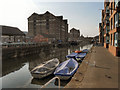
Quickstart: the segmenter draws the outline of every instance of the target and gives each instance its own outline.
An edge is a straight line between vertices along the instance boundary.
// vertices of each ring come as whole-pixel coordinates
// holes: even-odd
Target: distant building
[[[110,2],[106,2],[106,0],[105,0],[104,5],[104,10],[102,10],[102,24],[101,26],[104,32],[104,37],[103,35],[104,41],[104,46],[106,49],[107,47],[109,51],[115,56],[120,56],[120,0],[110,0]]]
[[[74,28],[73,27],[70,31],[69,37],[69,41],[78,41],[80,37],[80,31]]]
[[[25,34],[19,29],[17,27],[5,26],[0,25],[1,34],[2,36],[1,35],[2,39],[2,43],[4,43],[7,42],[5,43],[9,42],[13,43],[14,42],[25,42]]]
[[[104,45],[104,31],[102,25],[104,24],[100,23],[99,24],[99,43],[103,45]]]
[[[98,35],[94,37],[93,38],[96,43],[100,42],[99,41],[99,35]]]
[[[80,40],[82,41],[86,38],[83,36],[83,34],[80,36]]]
[[[23,31],[23,32],[27,37],[28,32],[27,31]]]
[[[68,25],[67,20],[63,20],[63,16],[56,16],[51,13],[47,11],[46,13],[42,14],[33,13],[28,19],[28,35],[29,37],[33,37],[33,38],[38,35],[38,36],[42,34],[45,34],[53,37],[52,41],[53,40],[57,41],[60,40],[64,42],[68,40]]]

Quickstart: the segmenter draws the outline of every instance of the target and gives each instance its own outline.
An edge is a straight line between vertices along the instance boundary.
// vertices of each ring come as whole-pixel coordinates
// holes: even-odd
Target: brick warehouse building
[[[74,28],[73,27],[70,31],[69,37],[69,41],[75,41],[79,39],[80,37],[80,30],[78,30]]]
[[[33,13],[28,19],[28,36],[30,37],[34,37],[39,34],[42,35],[40,34],[44,34],[48,35],[46,34],[53,36],[53,41],[57,41],[60,40],[64,42],[68,40],[68,25],[67,20],[63,20],[63,16],[56,16],[47,11],[48,12],[43,13],[45,14],[41,14]]]
[[[102,23],[100,27],[99,25],[99,30],[102,30],[103,29],[104,35],[104,46],[106,49],[107,47],[109,51],[115,56],[120,56],[120,0],[111,0],[110,2],[106,2],[105,0],[104,5],[104,10],[102,10]],[[103,35],[102,37],[99,33],[99,36],[100,38],[103,37]],[[102,26],[102,29],[101,28]]]

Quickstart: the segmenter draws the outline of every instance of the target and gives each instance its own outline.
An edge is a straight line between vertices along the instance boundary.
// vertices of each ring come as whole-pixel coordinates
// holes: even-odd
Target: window
[[[109,33],[109,26],[106,26],[106,33]]]
[[[49,29],[49,25],[46,25],[46,29]]]
[[[55,21],[55,19],[49,19],[49,21]]]
[[[106,20],[106,25],[108,23],[109,25],[109,20],[110,19]]]
[[[114,10],[115,8],[115,4],[116,4],[114,0]]]
[[[120,33],[118,33],[118,47],[120,47]]]
[[[111,4],[111,16],[113,12],[113,1]]]
[[[111,35],[111,46],[112,44],[112,33]]]
[[[45,18],[44,20],[41,20],[41,22],[46,22]]]
[[[113,28],[113,19],[111,17],[111,31]]]
[[[119,19],[118,20],[119,25],[118,25],[120,28],[120,11],[118,14]]]
[[[106,6],[106,13],[109,13],[109,6]]]
[[[106,43],[109,43],[109,36],[106,36]]]
[[[114,33],[114,46],[117,47],[118,45],[118,33],[116,33],[118,32]]]
[[[118,27],[118,13],[116,13],[115,16],[115,28]]]
[[[36,22],[40,22],[40,20],[36,20]]]
[[[29,20],[28,22],[33,23],[33,20]]]
[[[114,36],[113,38],[114,34],[113,32],[112,37],[112,46],[114,46]]]
[[[36,24],[34,22],[33,27],[35,30],[36,28]]]
[[[47,22],[46,25],[46,29],[49,29],[49,22]]]
[[[115,14],[115,28],[118,27],[120,27],[120,12],[119,12]]]

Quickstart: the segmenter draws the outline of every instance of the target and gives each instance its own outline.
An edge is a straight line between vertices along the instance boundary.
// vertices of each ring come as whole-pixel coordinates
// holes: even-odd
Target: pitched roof
[[[56,16],[50,12],[48,11],[46,11],[46,12],[42,14],[38,14],[34,12],[31,16],[28,17],[28,19],[29,19],[34,16],[43,17],[41,16],[47,15],[51,15],[58,18],[58,19],[63,20],[63,16]],[[66,18],[66,20],[67,20],[67,19]]]
[[[2,27],[2,35],[17,36],[25,36],[25,35],[21,30],[16,27],[4,26],[1,25],[0,27]]]

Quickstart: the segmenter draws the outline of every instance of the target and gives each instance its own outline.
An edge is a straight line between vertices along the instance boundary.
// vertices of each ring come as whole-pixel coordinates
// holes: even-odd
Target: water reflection
[[[50,75],[50,76],[40,80],[34,79],[31,75],[30,71],[36,66],[43,62],[47,61],[54,58],[58,58],[60,61],[61,62],[65,61],[66,59],[66,55],[67,55],[76,50],[82,50],[88,48],[88,49],[92,47],[92,45],[87,45],[82,47],[80,46],[73,46],[70,48],[55,48],[50,50],[44,51],[43,51],[37,55],[35,55],[27,57],[22,58],[12,59],[3,60],[2,63],[2,87],[5,88],[19,88],[23,87],[32,88],[39,88],[48,81],[52,78],[54,77],[54,75]],[[57,83],[56,79],[55,81],[54,81],[47,87],[56,87]],[[65,87],[64,86],[70,81],[68,80],[69,81],[64,81],[62,82],[61,80],[61,86]]]
[[[5,88],[19,88],[25,86],[23,85],[27,85],[25,84],[29,81],[30,77],[31,79],[32,77],[28,69],[29,65],[29,63],[25,63],[25,65],[23,66],[18,70],[10,73],[2,77],[2,87]]]
[[[60,61],[61,62],[65,61],[66,59],[66,57],[65,57],[68,53],[68,49],[66,48],[60,48],[62,49],[56,48],[58,49],[51,50],[51,52],[47,51],[49,52],[45,51],[47,52],[42,52],[36,57],[39,57],[35,60],[33,60],[29,61],[29,69],[30,71],[36,66],[45,61],[47,61],[54,58],[58,58]]]
[[[31,81],[31,84],[42,85],[44,85],[46,83],[54,77],[53,73],[52,75],[50,75],[44,78],[40,79],[33,78]]]
[[[10,73],[18,70],[23,66],[26,64],[24,64],[26,61],[26,59],[22,59],[22,57],[20,61],[20,59],[15,59],[3,60],[2,63],[2,76],[4,76]]]
[[[60,86],[63,87],[65,86],[70,82],[71,78],[70,79],[65,81],[66,80],[60,80]],[[56,79],[54,83],[57,87],[59,83],[57,79]]]

